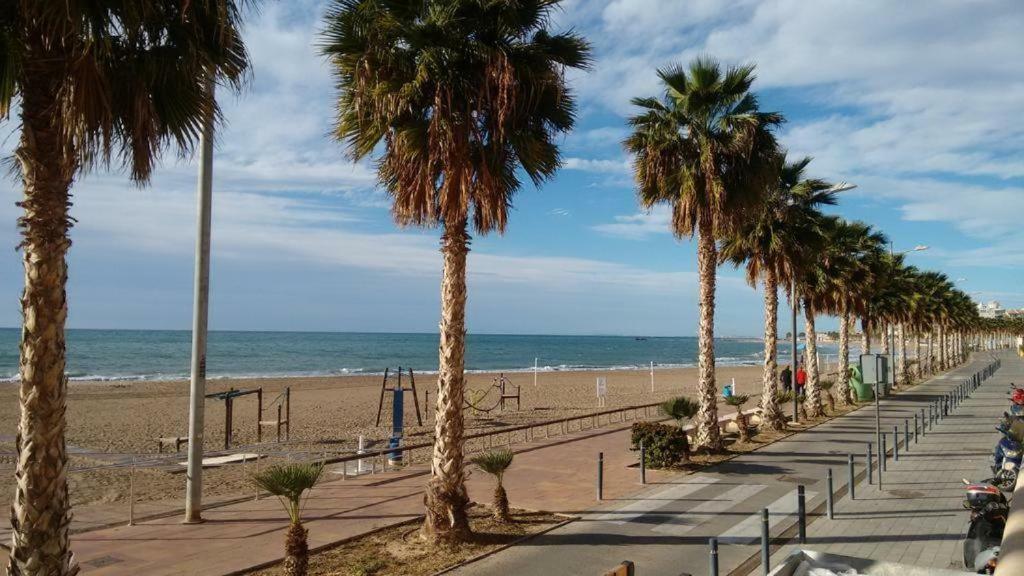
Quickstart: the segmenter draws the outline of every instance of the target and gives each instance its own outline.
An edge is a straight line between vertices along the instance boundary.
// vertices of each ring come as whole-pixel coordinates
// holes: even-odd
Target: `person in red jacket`
[[[807,375],[803,365],[800,365],[796,373],[796,392],[798,396],[802,396],[804,394],[804,390],[807,378]]]

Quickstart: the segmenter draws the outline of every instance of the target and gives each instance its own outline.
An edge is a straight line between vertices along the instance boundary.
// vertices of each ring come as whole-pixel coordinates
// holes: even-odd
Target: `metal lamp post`
[[[213,111],[205,120],[200,140],[200,160],[197,192],[198,200],[197,235],[196,242],[190,390],[190,401],[186,487],[185,523],[201,523],[203,438],[204,434],[204,408],[205,394],[209,283],[212,192],[213,132]],[[212,99],[214,91],[214,84],[211,79],[206,85]]]

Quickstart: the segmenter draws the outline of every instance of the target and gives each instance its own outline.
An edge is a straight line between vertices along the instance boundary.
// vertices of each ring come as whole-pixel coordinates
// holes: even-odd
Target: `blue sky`
[[[977,298],[1024,307],[1024,234],[1019,223],[1024,212],[1024,60],[1021,56],[1024,13],[1013,0],[887,2],[703,0],[566,0],[553,26],[575,29],[593,41],[597,63],[591,72],[569,74],[582,105],[577,130],[562,141],[566,167],[540,190],[527,186],[518,194],[507,234],[475,239],[470,259],[469,331],[500,333],[693,335],[696,327],[696,269],[693,243],[672,239],[663,210],[638,210],[621,141],[630,97],[659,94],[655,69],[705,52],[730,63],[755,62],[763,108],[783,111],[789,119],[779,137],[793,155],[813,155],[812,175],[857,183],[857,190],[844,193],[838,214],[874,223],[893,238],[897,251],[926,243],[931,249],[908,257],[917,266],[944,271]],[[213,329],[432,331],[437,327],[440,260],[436,230],[396,229],[369,163],[352,165],[329,137],[333,91],[330,73],[314,48],[323,2],[269,2],[245,27],[254,63],[253,81],[244,94],[221,96],[228,124],[218,135],[215,178],[211,325]],[[190,325],[195,196],[195,164],[170,154],[148,188],[133,187],[121,173],[94,173],[76,182],[69,293],[70,327],[187,329]],[[3,180],[0,273],[0,326],[19,325],[18,298],[22,281],[20,255],[15,252],[18,182]],[[762,295],[744,284],[740,271],[720,269],[717,322],[720,335],[761,335]],[[16,121],[0,127],[0,149],[7,155],[16,143]]]

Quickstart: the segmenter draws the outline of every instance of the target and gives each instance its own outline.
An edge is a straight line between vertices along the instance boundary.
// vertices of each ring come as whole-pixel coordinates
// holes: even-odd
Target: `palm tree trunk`
[[[451,542],[464,541],[470,533],[466,509],[469,501],[465,486],[463,442],[464,426],[463,411],[466,286],[466,262],[470,239],[464,221],[446,228],[441,240],[444,265],[441,292],[441,309],[438,386],[436,409],[435,437],[430,477],[425,494],[425,517],[422,533],[428,540]]]
[[[890,355],[891,351],[890,348],[889,331],[889,327],[888,323],[883,323],[881,326],[881,354],[886,355]]]
[[[853,404],[851,396],[850,380],[849,373],[850,369],[849,362],[849,342],[850,326],[852,322],[852,318],[848,312],[844,310],[840,316],[839,351],[839,362],[837,382],[838,386],[838,394],[844,406]]]
[[[909,386],[910,382],[910,377],[907,354],[907,342],[905,324],[900,323],[897,327],[897,344],[900,363],[899,370],[900,386]]]
[[[509,504],[506,491],[500,481],[499,481],[495,489],[493,497],[493,516],[496,521],[506,523],[510,521],[510,517]]]
[[[777,398],[778,387],[777,364],[777,333],[778,293],[777,280],[773,270],[768,268],[765,275],[764,283],[765,293],[764,364],[762,388],[762,396],[760,405],[762,424],[766,429],[780,431],[786,429],[786,420],[779,406]]]
[[[938,328],[938,352],[939,356],[938,361],[938,366],[940,371],[946,370],[947,366],[946,364],[947,360],[945,346],[945,341],[946,339],[944,327],[940,324]]]
[[[695,418],[695,445],[710,451],[719,451],[723,446],[718,422],[717,405],[717,390],[715,378],[714,329],[715,290],[717,257],[711,222],[706,218],[701,218],[699,223],[698,238],[698,266],[700,287],[699,299],[698,369],[699,375],[698,390],[699,410]]]
[[[922,335],[920,330],[918,327],[915,331],[915,362],[914,377],[919,380],[923,377],[922,355]]]
[[[804,301],[805,321],[806,353],[807,377],[805,391],[809,414],[812,418],[824,415],[819,379],[819,375],[816,340],[815,315],[811,303]]]
[[[935,352],[934,348],[936,337],[936,332],[934,326],[933,326],[929,333],[927,350],[928,356],[928,374],[930,375],[935,373]]]
[[[308,569],[308,532],[300,522],[294,522],[289,525],[286,533],[285,556],[283,567],[286,576],[306,576]]]
[[[861,328],[862,332],[861,339],[861,354],[871,354],[871,323],[867,318],[861,317]]]
[[[23,182],[21,229],[25,284],[21,299],[23,322],[20,343],[20,416],[15,444],[16,455],[15,492],[11,510],[12,537],[7,573],[19,576],[69,576],[79,572],[69,542],[70,508],[67,479],[68,464],[65,441],[67,380],[65,375],[66,347],[65,341],[67,262],[70,196],[69,189],[78,165],[73,151],[65,143],[62,126],[57,125],[56,95],[65,76],[60,41],[47,46],[29,42],[23,55],[22,134],[16,154]],[[27,38],[45,38],[41,30],[28,33]]]

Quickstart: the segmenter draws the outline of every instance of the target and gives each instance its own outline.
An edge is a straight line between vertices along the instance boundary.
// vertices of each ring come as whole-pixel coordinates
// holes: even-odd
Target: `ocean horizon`
[[[209,378],[254,378],[371,375],[401,366],[423,373],[437,372],[438,334],[422,333],[314,332],[258,331],[210,331],[208,339],[207,370]],[[697,360],[697,337],[637,336],[468,334],[467,339],[466,368],[470,372],[533,371],[535,360],[539,371],[622,370],[656,368],[695,367]],[[69,329],[67,333],[68,360],[67,373],[72,380],[173,380],[189,377],[191,338],[190,330]],[[721,365],[756,365],[762,363],[763,340],[752,337],[716,337],[716,362]],[[17,379],[19,328],[0,328],[0,381]],[[786,343],[780,342],[780,352],[784,351]]]

